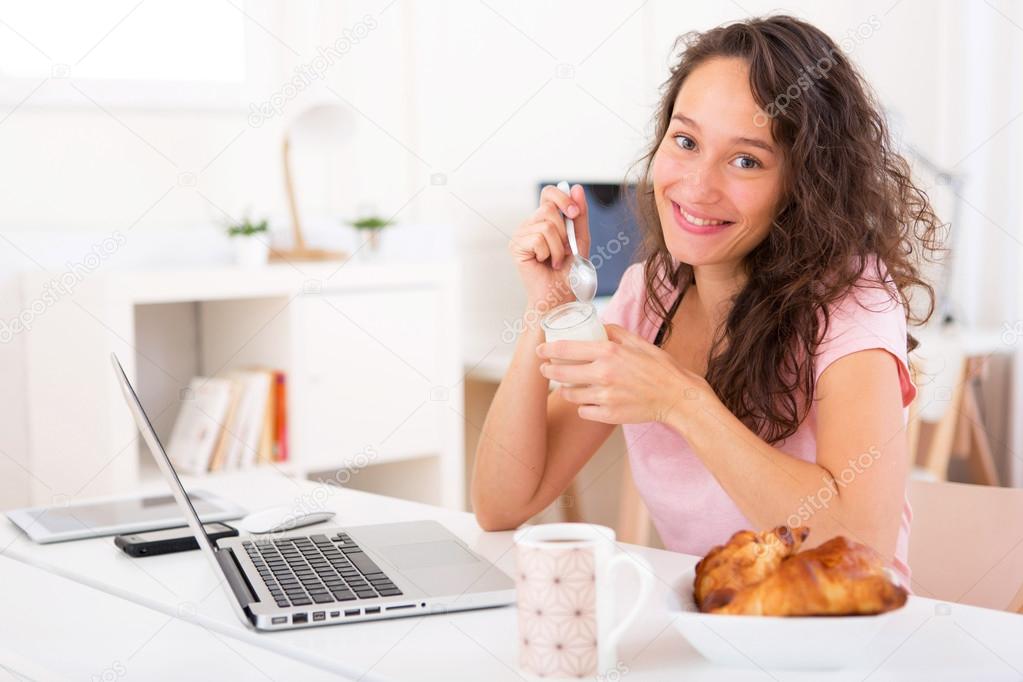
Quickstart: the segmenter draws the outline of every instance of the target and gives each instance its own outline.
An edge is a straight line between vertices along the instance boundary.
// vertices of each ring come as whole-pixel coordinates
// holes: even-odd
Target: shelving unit
[[[358,474],[334,475],[339,470],[359,471],[383,465],[391,478],[403,476],[401,462],[416,462],[409,475],[418,476],[427,461],[436,475],[435,496],[422,499],[454,508],[464,507],[464,437],[461,417],[462,379],[457,268],[448,263],[355,264],[280,264],[252,270],[221,268],[98,273],[82,280],[73,292],[40,311],[22,342],[30,446],[31,504],[51,504],[54,499],[127,492],[158,473],[125,408],[107,356],[116,351],[162,439],[168,438],[180,405],[180,392],[194,375],[206,376],[245,366],[273,366],[287,372],[289,461],[271,466],[284,475],[353,481]],[[41,297],[55,273],[23,274],[20,297],[26,310]],[[374,475],[375,483],[386,491],[389,479]],[[393,480],[396,490],[408,482]]]

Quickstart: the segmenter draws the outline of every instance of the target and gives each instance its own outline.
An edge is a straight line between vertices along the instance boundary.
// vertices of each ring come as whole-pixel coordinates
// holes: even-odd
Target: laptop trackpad
[[[416,569],[455,564],[475,563],[479,560],[457,543],[449,540],[396,545],[374,548],[399,570]]]

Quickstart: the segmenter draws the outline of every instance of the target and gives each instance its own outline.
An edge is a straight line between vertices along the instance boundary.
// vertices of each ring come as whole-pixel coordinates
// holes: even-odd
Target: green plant
[[[358,230],[380,230],[395,223],[394,221],[375,216],[369,216],[352,221],[348,221],[348,224]]]
[[[268,232],[268,221],[265,219],[258,222],[254,222],[247,217],[239,223],[235,224],[229,224],[227,227],[229,237],[242,236],[251,236],[260,233]]]

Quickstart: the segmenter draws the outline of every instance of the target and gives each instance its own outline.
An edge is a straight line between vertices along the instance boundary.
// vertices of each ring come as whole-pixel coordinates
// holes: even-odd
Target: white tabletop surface
[[[333,682],[339,677],[286,656],[211,631],[203,627],[120,598],[14,560],[0,556],[0,680],[36,680],[40,682],[55,680],[208,680],[255,679],[271,680],[300,679],[304,682]]]
[[[0,580],[4,585],[4,604],[19,602],[18,618],[37,630],[55,617],[69,620],[48,649],[8,635],[19,627],[6,618],[0,650],[26,667],[72,665],[82,656],[80,677],[105,660],[120,660],[164,622],[188,632],[188,641],[197,641],[195,626],[203,629],[206,641],[189,661],[195,667],[191,679],[298,679],[311,667],[354,679],[447,680],[523,680],[517,668],[516,616],[512,607],[268,633],[249,630],[236,618],[208,562],[197,551],[133,560],[114,547],[110,537],[37,546],[5,519],[0,525],[0,553],[35,568],[24,575],[55,574],[92,588],[66,600],[124,608],[126,602],[148,608],[132,611],[132,641],[116,642],[96,660],[74,643],[75,631],[86,639],[111,639],[93,631],[87,619],[69,615],[63,592],[29,580],[23,591],[9,583],[10,562],[0,563]],[[668,588],[695,564],[697,557],[623,544],[621,549],[647,558],[659,578],[646,613],[627,634],[619,650],[624,680],[837,680],[1018,680],[1023,678],[1023,616],[916,597],[894,614],[855,667],[831,673],[724,668],[707,663],[677,632],[664,605]],[[322,506],[337,511],[335,520],[316,528],[435,518],[509,574],[515,564],[511,532],[484,533],[470,514],[293,479],[265,470],[211,477],[185,485],[213,491],[250,509],[274,505]],[[180,677],[157,665],[165,655],[147,645],[130,659],[139,671],[151,664],[154,674],[138,678]],[[272,655],[268,661],[294,660],[293,672],[269,666],[258,676],[244,660],[255,648]],[[625,582],[618,601],[628,606],[633,586]],[[68,580],[59,582],[69,592]]]

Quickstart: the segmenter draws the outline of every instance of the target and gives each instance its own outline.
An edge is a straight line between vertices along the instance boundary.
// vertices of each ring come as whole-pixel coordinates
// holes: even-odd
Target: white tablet
[[[171,494],[144,497],[134,496],[58,506],[25,508],[8,511],[5,515],[34,541],[41,544],[78,539],[138,532],[184,526],[186,522]],[[193,491],[189,497],[203,523],[232,520],[243,517],[247,512],[237,505],[205,491]]]

